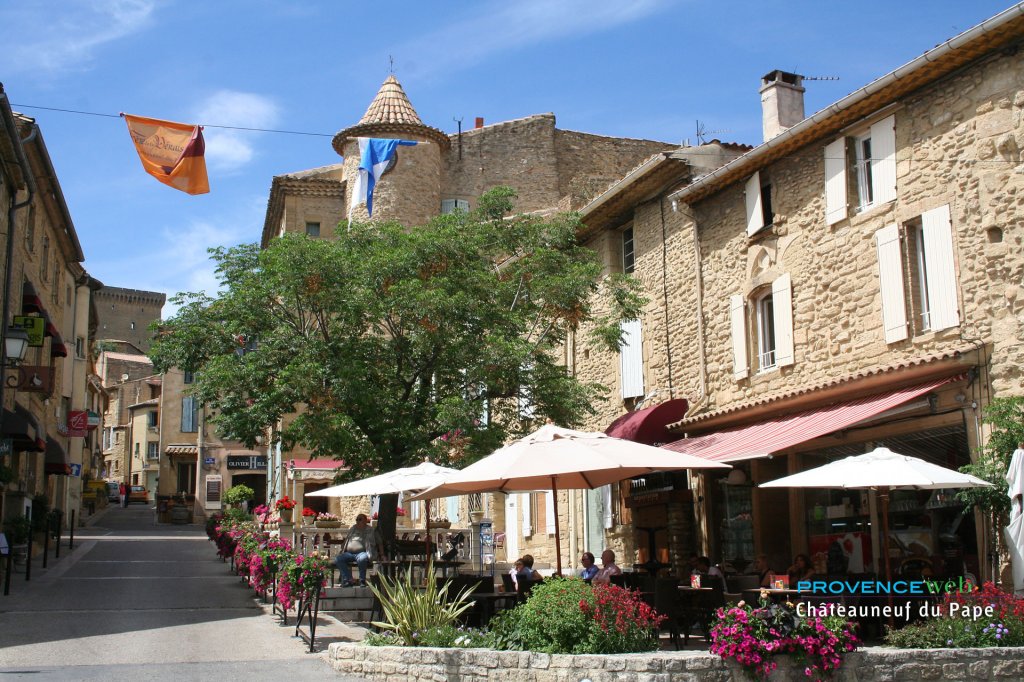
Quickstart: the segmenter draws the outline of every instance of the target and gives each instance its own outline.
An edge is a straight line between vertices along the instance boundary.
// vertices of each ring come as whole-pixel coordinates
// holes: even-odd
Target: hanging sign
[[[29,338],[28,343],[29,347],[41,347],[44,341],[45,321],[43,317],[33,316],[14,316],[12,326],[23,330],[27,333]]]
[[[68,437],[85,437],[88,433],[88,411],[84,410],[73,410],[68,412],[67,433]]]

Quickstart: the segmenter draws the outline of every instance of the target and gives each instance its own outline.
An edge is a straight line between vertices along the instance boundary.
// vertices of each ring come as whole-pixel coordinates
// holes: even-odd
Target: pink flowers
[[[732,658],[754,676],[765,680],[778,667],[773,657],[777,654],[793,654],[804,666],[804,675],[820,680],[841,666],[843,653],[856,649],[858,641],[851,624],[839,618],[799,618],[791,605],[769,605],[763,600],[760,608],[752,608],[744,604],[727,609],[718,609],[718,621],[711,631],[712,645],[710,651],[726,659]]]

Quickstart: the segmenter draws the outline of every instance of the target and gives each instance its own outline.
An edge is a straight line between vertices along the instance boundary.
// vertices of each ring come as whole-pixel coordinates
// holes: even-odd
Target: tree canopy
[[[558,351],[569,333],[586,323],[596,344],[617,350],[621,342],[620,321],[637,318],[643,302],[634,280],[621,275],[603,276],[599,255],[578,243],[579,219],[574,213],[548,217],[511,215],[513,190],[501,187],[482,196],[476,210],[438,216],[428,224],[410,229],[395,223],[352,224],[332,240],[285,234],[262,249],[253,244],[211,250],[221,287],[215,298],[198,292],[177,295],[178,313],[160,326],[150,354],[158,371],[176,367],[195,372],[194,395],[211,409],[219,434],[253,446],[270,431],[288,449],[300,444],[318,457],[343,459],[357,477],[408,465],[426,457],[441,464],[463,465],[491,451],[535,422],[549,419],[566,426],[580,425],[604,388],[579,381],[566,371]]]

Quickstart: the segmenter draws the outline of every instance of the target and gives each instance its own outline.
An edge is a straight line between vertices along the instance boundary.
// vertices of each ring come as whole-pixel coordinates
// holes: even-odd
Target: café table
[[[794,600],[806,595],[795,589],[757,588],[751,588],[742,591],[742,599],[747,603],[755,606],[759,604],[762,593],[766,593],[769,601],[773,603],[780,603]]]
[[[722,592],[711,587],[695,587],[688,585],[678,585],[678,591],[680,598],[680,612],[682,620],[682,628],[684,645],[688,644],[691,627],[696,623],[700,624],[705,635],[707,634],[714,609],[717,605],[713,603],[716,593],[722,596]]]

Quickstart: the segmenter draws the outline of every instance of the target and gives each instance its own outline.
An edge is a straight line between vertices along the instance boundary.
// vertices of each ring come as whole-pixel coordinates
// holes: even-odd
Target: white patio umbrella
[[[729,465],[613,437],[600,433],[576,431],[548,424],[531,434],[509,444],[455,474],[444,483],[410,498],[415,500],[482,492],[518,492],[550,489],[554,498],[556,559],[557,572],[561,572],[561,561],[557,506],[557,489],[591,489],[624,479],[660,471],[700,468],[730,468]]]
[[[339,497],[355,497],[412,492],[418,492],[439,485],[452,475],[458,473],[456,469],[440,466],[427,461],[413,467],[400,468],[393,471],[312,492],[308,496]],[[426,518],[426,543],[428,556],[430,552],[430,503],[427,499],[425,512]]]
[[[1008,495],[1011,501],[1011,516],[1009,525],[1004,529],[1004,534],[1011,557],[1014,592],[1018,595],[1024,594],[1024,511],[1022,507],[1024,492],[1024,449],[1018,448],[1013,453],[1010,465],[1005,477],[1008,484]]]
[[[914,457],[898,454],[882,446],[866,454],[844,458],[819,467],[761,484],[760,488],[798,487],[813,488],[874,489],[878,491],[881,502],[882,539],[886,580],[892,579],[888,546],[889,531],[888,524],[888,501],[889,491],[894,488],[911,489],[941,489],[991,486],[991,484],[979,478],[939,466]]]

